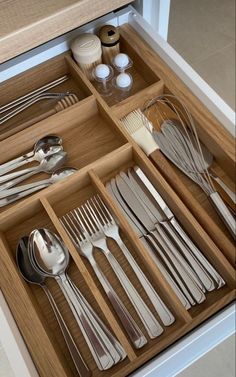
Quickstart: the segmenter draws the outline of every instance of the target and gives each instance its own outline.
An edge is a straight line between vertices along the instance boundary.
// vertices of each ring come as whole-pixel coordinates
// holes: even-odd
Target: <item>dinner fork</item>
[[[107,259],[135,309],[147,331],[150,338],[154,338],[160,335],[163,331],[163,329],[152,313],[143,300],[114,256],[109,249],[107,245],[105,233],[104,233],[99,224],[99,220],[95,212],[91,210],[92,206],[88,200],[84,205],[77,209],[79,212],[80,222],[82,227],[86,233],[85,236],[89,236],[92,244],[103,252]]]
[[[128,311],[99,267],[96,261],[93,256],[93,246],[88,237],[81,231],[81,227],[77,213],[77,209],[67,214],[61,218],[61,222],[65,228],[75,246],[81,255],[87,258],[91,265],[95,273],[108,297],[110,301],[118,315],[128,335],[134,346],[138,349],[144,346],[147,342],[147,340],[132,317]]]
[[[99,224],[101,228],[104,232],[106,236],[113,239],[117,244],[119,246],[130,265],[145,291],[162,321],[165,326],[171,325],[175,320],[174,316],[172,314],[161,299],[148,279],[133,257],[120,236],[119,231],[119,227],[115,221],[112,215],[103,201],[99,195],[98,195],[90,199],[92,203],[95,210],[99,213],[101,221]]]

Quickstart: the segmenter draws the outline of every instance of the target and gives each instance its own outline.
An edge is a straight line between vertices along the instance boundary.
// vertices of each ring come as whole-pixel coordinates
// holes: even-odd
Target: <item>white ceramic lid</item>
[[[102,54],[101,43],[100,39],[95,35],[90,33],[84,33],[79,36],[72,42],[71,49],[74,57],[77,62],[81,64],[89,64],[94,62],[100,59]]]

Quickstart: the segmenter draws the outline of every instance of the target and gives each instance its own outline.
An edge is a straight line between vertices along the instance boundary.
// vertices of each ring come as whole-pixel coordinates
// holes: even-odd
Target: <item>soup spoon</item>
[[[29,163],[35,161],[41,162],[44,158],[51,155],[59,152],[63,150],[63,146],[61,145],[56,145],[44,144],[38,148],[33,156],[29,158],[23,160],[19,162],[10,164],[8,167],[2,168],[0,170],[0,176],[9,172],[16,169],[21,166]]]
[[[80,353],[65,322],[55,301],[51,293],[47,287],[45,283],[46,277],[34,269],[30,261],[28,254],[28,243],[29,239],[26,235],[19,240],[16,251],[16,257],[17,265],[22,276],[27,282],[35,284],[40,286],[44,291],[47,297],[52,308],[61,330],[69,351],[79,376],[82,377],[87,377],[91,376],[91,372],[87,366]]]
[[[57,153],[46,157],[42,160],[38,166],[22,170],[2,176],[0,178],[0,183],[4,183],[5,182],[6,183],[0,186],[0,191],[4,190],[11,187],[32,176],[38,173],[42,172],[49,173],[47,174],[52,173],[66,162],[67,157],[67,153],[62,151],[61,151]]]
[[[28,153],[18,157],[5,163],[0,165],[0,173],[2,168],[3,169],[4,169],[12,164],[16,163],[29,158],[33,157],[36,151],[41,147],[46,144],[51,145],[62,145],[62,138],[56,135],[46,135],[35,143],[33,151],[28,152]]]
[[[98,367],[100,370],[104,370],[108,369],[121,360],[121,356],[99,324],[97,322],[95,328],[89,319],[88,313],[84,308],[79,297],[82,295],[77,295],[70,282],[69,278],[65,273],[69,263],[69,253],[67,249],[60,239],[53,233],[46,229],[36,229],[30,234],[29,241],[29,254],[30,260],[36,270],[42,273],[46,276],[55,278],[65,297],[71,309],[84,337]],[[84,297],[82,301],[86,301]]]
[[[43,180],[23,185],[0,191],[0,199],[2,198],[6,198],[13,195],[15,199],[16,197],[22,193],[23,193],[31,189],[36,188],[41,189],[50,186],[50,185],[59,181],[71,175],[77,171],[77,169],[70,167],[63,167],[54,171],[50,178]]]

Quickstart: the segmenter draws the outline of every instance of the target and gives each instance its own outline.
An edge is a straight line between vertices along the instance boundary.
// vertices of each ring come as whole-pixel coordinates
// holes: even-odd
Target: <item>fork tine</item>
[[[81,207],[76,209],[79,213],[82,219],[82,220],[80,219],[81,222],[85,231],[87,227],[87,231],[90,232],[90,235],[96,230],[91,220],[87,214],[87,213],[83,205]],[[83,208],[83,213],[82,211]],[[94,231],[93,230],[94,228]]]
[[[97,197],[95,197],[91,200],[93,200],[94,207],[96,208],[97,212],[99,212],[99,214],[103,222],[104,227],[109,221],[109,220],[104,212],[104,211],[100,203],[98,202]]]
[[[69,216],[70,215],[66,215],[62,217],[63,221],[64,219],[63,224],[66,230],[73,242],[78,241],[76,242],[80,243],[80,239],[79,238],[75,232],[71,225],[67,219],[66,216],[71,220]]]
[[[101,229],[106,224],[106,220],[104,219],[103,214],[100,207],[96,204],[96,198],[95,196],[92,198],[90,198],[90,203],[91,201],[92,205],[90,204],[91,209],[93,212],[96,219]]]
[[[111,221],[114,220],[110,212],[104,202],[98,194],[96,200],[96,201],[100,207],[100,208],[103,207],[107,214],[110,218]],[[109,219],[104,213],[104,217],[105,215],[107,220],[108,219],[107,223],[109,220]],[[98,200],[98,198],[100,203],[99,205]]]
[[[71,211],[70,212],[70,213],[74,220],[74,224],[72,220],[71,221],[73,224],[77,232],[80,234],[81,238],[83,238],[83,236],[81,230],[82,227],[77,214],[75,211],[75,210]]]
[[[90,215],[93,219],[94,223],[96,224],[98,228],[97,231],[100,227],[101,230],[103,226],[102,225],[97,215],[89,201],[88,200],[85,204],[86,208]]]

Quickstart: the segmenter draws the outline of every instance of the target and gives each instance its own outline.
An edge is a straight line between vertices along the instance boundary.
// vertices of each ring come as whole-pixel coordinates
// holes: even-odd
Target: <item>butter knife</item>
[[[197,260],[202,264],[205,269],[211,276],[216,282],[218,286],[218,289],[225,285],[225,281],[210,263],[204,255],[200,251],[187,234],[177,220],[174,215],[161,196],[157,191],[148,178],[138,166],[134,166],[134,171],[139,178],[142,183],[147,189],[158,205],[175,230],[177,234],[181,237]]]
[[[165,251],[169,258],[177,269],[182,278],[187,286],[191,294],[195,300],[199,303],[203,302],[206,298],[204,294],[192,278],[191,273],[193,272],[191,268],[185,260],[181,256],[173,243],[166,234],[163,228],[157,223],[155,224],[150,217],[146,207],[141,203],[136,194],[129,185],[126,181],[124,181],[120,175],[116,175],[116,183],[119,190],[123,198],[141,222],[144,227],[156,237],[158,242]],[[153,232],[156,228],[157,232]]]

